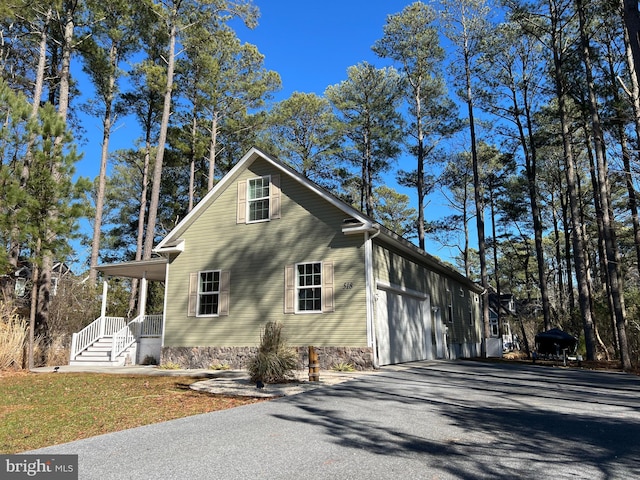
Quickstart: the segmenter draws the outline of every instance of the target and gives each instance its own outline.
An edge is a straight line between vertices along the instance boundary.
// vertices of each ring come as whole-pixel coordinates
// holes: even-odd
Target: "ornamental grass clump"
[[[253,382],[273,383],[282,383],[290,381],[295,378],[295,370],[297,366],[297,355],[295,351],[287,345],[284,337],[282,334],[282,325],[277,322],[268,322],[265,326],[264,330],[261,336],[261,341],[256,356],[250,360],[247,366],[248,371]]]
[[[356,370],[355,366],[353,364],[345,362],[335,363],[331,368],[332,370],[338,372],[355,372]]]
[[[4,303],[0,303],[0,370],[15,369],[21,369],[24,361],[24,351],[28,333],[26,322],[18,316],[15,309],[9,305]]]

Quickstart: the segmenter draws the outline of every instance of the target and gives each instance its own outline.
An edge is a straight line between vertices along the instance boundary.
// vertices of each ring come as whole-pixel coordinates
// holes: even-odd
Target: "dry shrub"
[[[0,370],[15,369],[21,369],[24,363],[25,348],[27,337],[27,323],[16,313],[16,309],[10,305],[0,302]]]
[[[59,335],[52,339],[46,350],[45,357],[45,362],[47,366],[67,365],[69,363],[70,351],[69,353],[70,348],[65,340],[64,336]]]
[[[265,326],[261,339],[261,343],[259,347],[256,356],[249,361],[247,368],[253,382],[261,381],[265,383],[280,383],[290,381],[296,377],[294,371],[297,366],[297,352],[288,346],[282,334],[282,324],[275,322],[269,322]]]

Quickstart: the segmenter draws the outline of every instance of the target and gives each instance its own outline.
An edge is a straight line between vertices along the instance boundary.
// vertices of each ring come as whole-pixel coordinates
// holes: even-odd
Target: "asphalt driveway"
[[[51,454],[79,454],[80,479],[385,479],[623,479],[640,478],[640,378],[633,375],[538,366],[461,361],[415,363],[383,368],[378,374],[366,375],[341,384],[275,400],[109,434],[36,451]]]

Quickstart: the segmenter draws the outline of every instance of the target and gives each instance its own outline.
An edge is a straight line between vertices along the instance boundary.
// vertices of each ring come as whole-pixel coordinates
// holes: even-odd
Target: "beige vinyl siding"
[[[404,256],[392,247],[376,241],[374,248],[374,278],[390,284],[429,294],[431,307],[440,307],[442,314],[442,319],[449,328],[452,342],[456,343],[479,342],[480,338],[481,319],[477,294],[468,290],[451,278],[430,269],[426,266]],[[452,299],[453,305],[453,324],[448,322],[448,306]],[[475,321],[475,325],[469,326],[469,318],[470,298]],[[459,295],[462,287],[463,296]]]
[[[279,174],[276,168],[262,160],[257,160],[221,193],[217,199],[181,236],[185,241],[185,250],[170,261],[168,289],[164,346],[254,346],[259,342],[261,330],[267,321],[281,321],[290,344],[294,346],[367,346],[363,236],[346,236],[340,231],[345,214],[285,174],[280,174],[280,219],[249,224],[237,224],[237,183],[258,176]],[[334,269],[334,311],[329,313],[284,314],[285,266],[299,262],[332,262]],[[189,274],[202,270],[221,270],[230,272],[229,315],[224,317],[202,318],[188,317]],[[351,283],[353,288],[341,289],[345,283]]]

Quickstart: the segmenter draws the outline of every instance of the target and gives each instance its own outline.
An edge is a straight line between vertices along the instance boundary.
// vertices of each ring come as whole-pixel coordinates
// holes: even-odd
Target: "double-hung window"
[[[198,295],[197,316],[209,316],[218,315],[219,311],[220,295],[220,271],[204,271],[199,272],[198,289]]]
[[[254,222],[269,220],[270,218],[270,177],[266,176],[248,180],[248,222]]]
[[[265,222],[281,218],[281,199],[280,178],[280,174],[271,174],[263,176],[239,181],[237,185],[237,200],[236,223],[241,224]]]
[[[284,314],[306,313],[327,313],[335,311],[334,298],[334,267],[332,261],[308,262],[286,265],[285,270]]]
[[[189,276],[187,317],[210,317],[225,316],[229,315],[230,293],[230,270],[204,270],[197,272],[191,272]]]
[[[296,273],[297,279],[296,285],[297,293],[297,311],[302,312],[322,312],[322,265],[319,261],[313,263],[306,263],[298,264]]]

